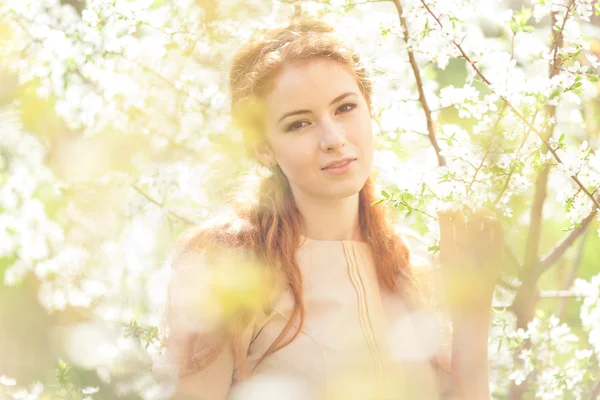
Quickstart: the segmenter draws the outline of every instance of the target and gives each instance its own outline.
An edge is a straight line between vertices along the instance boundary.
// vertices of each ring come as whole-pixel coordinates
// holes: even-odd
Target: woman
[[[394,231],[387,222],[382,204],[375,204],[371,174],[374,151],[371,112],[371,85],[358,55],[340,40],[330,26],[319,21],[297,20],[248,43],[236,53],[230,73],[231,109],[234,122],[242,129],[248,154],[273,172],[261,182],[256,203],[238,207],[228,220],[199,227],[182,238],[172,260],[174,269],[167,312],[167,353],[154,371],[170,371],[175,385],[175,398],[206,399],[432,399],[448,394],[467,399],[489,398],[487,379],[487,338],[491,300],[503,244],[502,228],[486,209],[479,209],[465,221],[461,212],[440,211],[442,282],[448,290],[446,309],[452,317],[453,331],[433,318],[432,281],[425,279],[432,268],[417,268],[408,246],[410,239]],[[480,263],[479,254],[494,262]],[[456,293],[454,281],[465,285]]]

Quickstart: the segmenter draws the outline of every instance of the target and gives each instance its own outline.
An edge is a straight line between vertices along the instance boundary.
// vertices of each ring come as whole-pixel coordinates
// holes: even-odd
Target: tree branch
[[[542,225],[543,206],[547,195],[547,186],[549,174],[549,167],[545,167],[538,176],[535,183],[535,192],[531,210],[530,225],[526,241],[525,255],[523,264],[525,268],[523,269],[521,278],[523,279],[525,274],[529,274],[535,269],[539,255],[539,244],[541,235]]]
[[[589,234],[590,230],[586,229],[581,239],[576,258],[567,278],[566,282],[563,283],[563,289],[567,290],[571,288],[576,278],[583,259],[583,252],[584,252],[587,235]],[[557,313],[558,318],[562,320],[564,314],[566,310],[566,306],[567,304],[566,299],[562,299],[559,306]]]
[[[582,221],[580,226],[571,231],[553,247],[551,251],[541,259],[533,273],[538,277],[540,276],[552,266],[565,252],[586,230],[594,218],[598,211],[595,209],[586,217]]]
[[[439,166],[445,166],[446,164],[445,158],[441,154],[441,150],[436,139],[434,122],[432,118],[431,112],[424,93],[423,84],[419,69],[413,52],[408,45],[409,37],[408,26],[405,18],[403,15],[403,8],[401,0],[393,0],[397,10],[403,32],[404,40],[407,46],[407,51],[409,60],[416,82],[417,89],[419,94],[419,100],[425,114],[429,139],[437,155]]]
[[[595,385],[592,390],[590,396],[589,400],[597,400],[597,399],[600,394],[600,378],[596,381]]]

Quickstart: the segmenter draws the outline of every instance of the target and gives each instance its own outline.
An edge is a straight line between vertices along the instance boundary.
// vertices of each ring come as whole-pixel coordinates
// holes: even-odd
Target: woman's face
[[[370,112],[356,80],[342,63],[323,58],[314,58],[286,64],[275,79],[272,90],[266,98],[266,130],[271,159],[279,165],[289,180],[294,195],[325,198],[344,198],[358,193],[362,188],[372,168],[374,145]],[[344,168],[335,170],[325,168],[328,164],[345,158],[356,159]]]

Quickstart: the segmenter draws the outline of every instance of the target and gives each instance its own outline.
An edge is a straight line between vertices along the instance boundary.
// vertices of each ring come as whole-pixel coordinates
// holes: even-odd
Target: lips
[[[348,162],[356,160],[356,158],[351,157],[347,157],[333,162],[332,162],[326,165],[323,169],[335,168],[340,167],[348,163]]]

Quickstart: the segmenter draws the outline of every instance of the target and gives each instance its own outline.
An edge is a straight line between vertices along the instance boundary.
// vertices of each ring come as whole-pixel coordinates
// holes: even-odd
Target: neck
[[[294,196],[294,200],[304,220],[304,229],[302,234],[307,237],[316,240],[362,240],[359,221],[359,194],[357,193],[349,197],[340,199],[331,199],[310,197],[305,194],[299,193],[292,188],[292,192]]]

